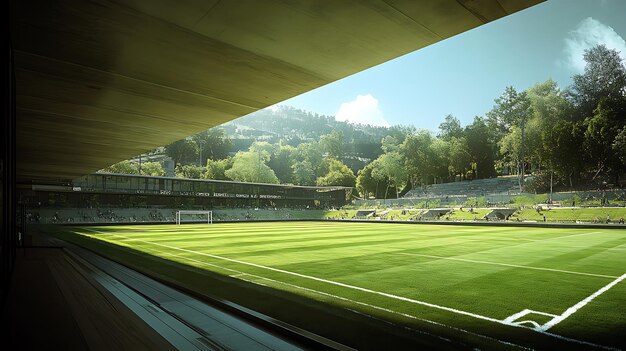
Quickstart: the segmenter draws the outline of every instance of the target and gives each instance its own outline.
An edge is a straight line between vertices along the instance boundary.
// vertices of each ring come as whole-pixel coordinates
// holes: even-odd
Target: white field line
[[[136,241],[167,248],[195,254],[254,267],[299,277],[351,289],[403,301],[443,310],[493,322],[503,324],[501,320],[473,313],[439,305],[391,294],[377,291],[365,288],[307,275],[252,263],[216,255],[209,254],[186,249],[164,244],[156,243],[116,234],[106,233],[102,233],[124,238],[131,241]]]
[[[234,278],[238,278],[249,274],[243,273],[239,273],[237,274],[229,275],[229,277]],[[246,279],[240,278],[244,280]]]
[[[507,323],[511,323],[523,316],[527,315],[527,314],[531,313],[531,310],[529,309],[525,309],[523,310],[510,316],[503,320],[503,322]]]
[[[279,281],[269,278],[248,274],[249,276],[273,282],[273,283],[288,286],[293,288],[310,292],[348,302],[383,311],[389,313],[396,314],[404,317],[421,321],[431,324],[476,336],[482,338],[495,341],[504,344],[517,347],[528,350],[532,350],[532,349],[516,344],[466,330],[426,319],[421,318],[411,315],[393,310],[350,299],[320,291],[284,282]],[[435,337],[445,341],[450,342],[451,340],[438,335],[433,334],[420,330],[409,328],[410,330]],[[241,278],[240,279],[253,283],[258,284],[258,282]],[[388,322],[394,325],[399,326],[393,323]]]
[[[97,233],[125,238],[130,241],[136,241],[181,251],[241,264],[286,274],[339,286],[399,300],[443,310],[454,313],[468,316],[504,325],[523,328],[540,332],[542,334],[551,336],[563,340],[595,347],[610,350],[617,350],[617,349],[585,341],[570,338],[544,331],[540,331],[529,327],[512,323],[506,323],[502,320],[476,314],[469,312],[412,299],[404,297],[377,291],[311,276],[270,267],[210,254],[195,251],[168,245],[151,242],[139,239],[136,239],[122,235],[103,232],[91,229],[86,229]],[[265,285],[260,283],[258,285]]]
[[[551,317],[556,317],[556,315],[548,313],[532,310],[530,310],[530,313],[533,314],[537,314],[546,316]]]
[[[481,334],[472,332],[464,329],[451,326],[426,319],[377,306],[353,300],[308,288],[302,287],[292,284],[278,281],[268,278],[252,274],[242,272],[232,269],[182,256],[159,250],[151,249],[146,250],[161,254],[180,258],[204,265],[234,272],[236,272],[228,277],[235,278],[263,286],[270,287],[267,285],[240,277],[247,276],[257,278],[293,287],[299,289],[331,297],[337,299],[350,302],[356,304],[365,306],[417,320],[462,332],[479,337],[500,342],[501,343],[518,347],[523,349],[532,350],[523,346],[497,339]],[[410,328],[409,329],[419,333],[420,333],[436,337],[449,342],[451,340],[423,331]],[[122,236],[115,234],[107,233],[107,235]]]
[[[527,309],[522,310],[522,311],[512,315],[504,319],[504,322],[509,323],[516,325],[531,324],[537,332],[541,326],[538,322],[531,320],[515,321],[529,314],[537,314],[552,317],[556,317],[556,315],[538,311]]]
[[[626,278],[626,273],[610,283],[598,290],[586,298],[582,300],[573,306],[569,308],[562,314],[554,318],[539,328],[539,331],[544,332],[564,320],[570,316],[578,310],[583,307],[595,298],[608,290]]]
[[[518,268],[538,270],[572,274],[589,276],[607,278],[615,279],[617,276],[604,275],[600,274],[589,273],[572,271],[556,269],[512,264],[503,263],[486,261],[466,259],[459,258],[431,255],[412,253],[401,253],[396,254],[402,255],[415,256],[431,258],[449,260],[466,262],[484,264],[502,266]]]

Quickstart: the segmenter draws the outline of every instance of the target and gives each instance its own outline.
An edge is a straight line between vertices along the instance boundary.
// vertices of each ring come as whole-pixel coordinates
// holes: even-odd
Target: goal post
[[[201,215],[206,216],[206,223],[209,224],[213,224],[212,211],[198,210],[180,210],[176,212],[176,224],[179,225],[182,223],[182,217],[185,215],[192,215],[196,216]]]

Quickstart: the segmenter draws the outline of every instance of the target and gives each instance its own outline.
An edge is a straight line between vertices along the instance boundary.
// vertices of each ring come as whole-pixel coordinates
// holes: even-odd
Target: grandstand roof
[[[87,174],[122,160],[276,103],[536,4],[543,0],[431,0],[313,1],[249,0],[230,1],[208,0],[111,0],[91,1],[69,0],[12,0],[11,5],[11,31],[16,77],[18,175],[21,179],[38,177],[68,179]]]

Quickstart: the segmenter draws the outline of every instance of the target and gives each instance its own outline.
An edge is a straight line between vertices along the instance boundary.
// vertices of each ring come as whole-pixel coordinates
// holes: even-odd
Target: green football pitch
[[[205,225],[181,225],[70,227],[70,237],[110,242],[123,251],[128,249],[265,287],[285,291],[333,308],[348,309],[398,327],[482,348],[620,349],[626,345],[619,339],[626,330],[626,235],[626,230],[590,228],[530,228],[491,226],[466,226],[328,222],[268,222],[264,223],[236,223]],[[307,317],[294,312],[292,323]]]

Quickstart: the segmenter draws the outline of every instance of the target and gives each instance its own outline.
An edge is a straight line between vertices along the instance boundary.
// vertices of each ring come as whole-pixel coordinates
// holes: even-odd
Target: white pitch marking
[[[361,287],[333,281],[321,278],[306,275],[298,273],[261,265],[220,256],[194,251],[169,245],[151,242],[139,239],[136,239],[117,234],[107,233],[102,233],[124,238],[131,241],[137,241],[181,251],[192,253],[199,255],[223,260],[277,272],[317,281],[329,284],[369,293],[403,301],[426,306],[472,317],[497,323],[504,324],[501,320],[465,311],[408,298],[392,294],[377,291]]]
[[[552,317],[556,317],[556,315],[528,309],[523,310],[510,316],[503,320],[506,323],[513,325],[519,326],[523,326],[523,324],[532,324],[535,331],[539,331],[541,325],[535,321],[531,320],[515,321],[529,314],[537,314]]]
[[[369,304],[311,289],[302,287],[292,284],[278,281],[268,278],[252,274],[245,273],[235,270],[197,260],[191,258],[169,253],[160,250],[148,249],[147,250],[188,260],[209,266],[231,271],[238,273],[229,276],[232,277],[236,277],[247,276],[262,279],[289,286],[303,290],[317,293],[323,295],[365,306],[391,313],[422,321],[447,328],[490,340],[494,340],[504,344],[519,347],[523,349],[532,350],[523,346],[494,338],[481,334],[472,332],[464,329],[451,326],[426,319],[421,318],[411,315]],[[239,278],[239,279],[263,286],[269,287],[269,286],[243,278]],[[447,339],[419,330],[411,329],[417,332],[435,336],[447,341]],[[117,234],[105,233],[109,235],[125,237]],[[97,232],[99,231],[88,229]]]
[[[518,325],[529,324],[533,325],[533,326],[535,330],[539,328],[541,326],[538,323],[532,320],[524,320],[526,321],[515,322],[514,324]]]
[[[532,312],[530,311],[532,310],[526,309],[523,310],[510,316],[503,320],[503,322],[507,323],[511,323],[516,320]]]
[[[546,316],[551,317],[555,317],[558,315],[543,312],[532,310],[530,310],[532,314],[537,314]]]
[[[433,321],[385,308],[357,301],[320,291],[284,282],[279,281],[269,278],[248,274],[249,276],[273,282],[279,284],[289,286],[298,289],[311,292],[341,300],[364,306],[409,318],[440,326],[490,340],[493,340],[508,345],[514,346],[531,351],[532,349],[516,344],[469,331]],[[416,332],[436,337],[449,342],[450,340],[446,338],[423,331],[410,328],[412,330]],[[252,283],[259,283],[251,280],[242,279]]]
[[[617,278],[617,276],[604,275],[600,274],[589,273],[572,271],[530,266],[494,262],[486,261],[475,260],[441,256],[431,255],[412,253],[407,253],[399,252],[400,255],[419,256],[439,259],[459,261],[484,264],[503,266],[519,268],[538,270],[572,274],[598,277],[607,278]]]
[[[537,331],[545,335],[572,342],[609,350],[617,350],[617,349],[585,341],[570,338],[544,331],[540,331],[522,325],[506,323],[501,320],[451,308],[416,300],[359,287],[301,274],[297,273],[237,260],[176,247],[132,238],[117,234],[107,233],[91,229],[86,229],[91,231],[107,235],[121,237],[131,241],[137,241],[168,248],[192,253],[203,256],[215,258],[269,270],[327,283],[357,290],[371,293],[404,301],[409,302],[447,311],[493,322],[509,326],[518,327]],[[267,286],[258,282],[257,284]]]
[[[611,288],[615,285],[620,282],[626,278],[626,273],[621,276],[595,292],[586,298],[582,300],[573,306],[569,308],[562,314],[554,318],[539,328],[539,331],[544,332],[564,320],[598,296]]]

